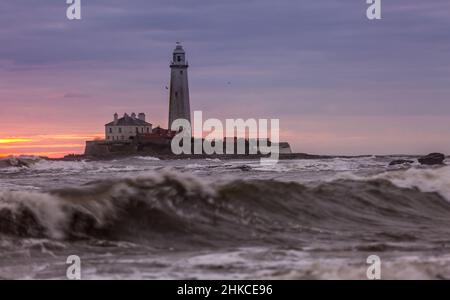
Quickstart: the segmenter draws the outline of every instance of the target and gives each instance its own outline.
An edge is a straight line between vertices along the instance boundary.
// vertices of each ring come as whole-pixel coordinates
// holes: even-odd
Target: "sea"
[[[67,257],[79,256],[82,279],[308,279],[368,279],[369,257],[379,257],[381,279],[450,279],[450,166],[424,167],[418,164],[389,166],[389,162],[402,156],[372,156],[349,158],[282,160],[278,164],[264,163],[256,159],[238,160],[204,159],[165,160],[139,156],[113,160],[93,161],[67,161],[47,160],[35,157],[21,157],[28,162],[26,166],[0,167],[0,279],[66,279],[71,265]]]

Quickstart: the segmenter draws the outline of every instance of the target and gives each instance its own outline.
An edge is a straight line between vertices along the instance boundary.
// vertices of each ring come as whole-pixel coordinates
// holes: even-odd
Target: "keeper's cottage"
[[[105,125],[105,136],[107,141],[128,141],[133,139],[139,134],[148,134],[152,133],[152,124],[146,122],[146,118],[144,113],[140,113],[136,118],[135,112],[130,115],[125,113],[123,117],[119,118],[117,113],[115,113],[113,121]]]

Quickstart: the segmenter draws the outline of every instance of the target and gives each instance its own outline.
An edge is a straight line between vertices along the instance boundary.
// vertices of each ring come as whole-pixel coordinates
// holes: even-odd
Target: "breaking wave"
[[[446,199],[450,202],[450,166],[438,167],[417,167],[400,170],[393,170],[385,172],[372,176],[367,177],[365,176],[360,176],[353,173],[342,173],[335,176],[331,181],[340,180],[352,180],[359,181],[382,180],[386,180],[401,188],[417,189],[425,193],[437,193]]]
[[[34,156],[23,156],[19,157],[11,156],[4,158],[0,158],[0,169],[9,168],[15,168],[28,167],[42,160],[41,158]]]
[[[338,180],[312,187],[293,182],[282,182],[271,180],[260,180],[248,181],[238,180],[222,183],[211,183],[190,177],[172,173],[157,174],[144,177],[99,181],[77,188],[66,188],[47,192],[25,191],[0,191],[0,235],[16,237],[29,237],[73,241],[81,239],[99,239],[149,243],[154,246],[188,247],[257,244],[274,244],[297,248],[305,247],[319,234],[328,240],[338,239],[376,241],[380,238],[384,241],[425,240],[442,243],[441,237],[450,234],[450,202],[444,199],[448,194],[448,183],[428,183],[430,188],[417,189],[413,183],[438,182],[450,172],[448,168],[441,169],[394,172],[367,180]],[[406,177],[417,178],[406,184]]]
[[[40,174],[51,173],[60,175],[75,174],[79,174],[85,172],[93,173],[116,172],[127,172],[144,170],[149,167],[144,164],[136,164],[134,165],[126,163],[125,161],[117,163],[117,161],[108,162],[80,160],[79,161],[61,160],[52,160],[36,157],[12,157],[0,160],[0,174],[7,174],[21,172],[35,172]],[[136,157],[135,159],[150,161],[158,161],[158,159],[153,157]]]

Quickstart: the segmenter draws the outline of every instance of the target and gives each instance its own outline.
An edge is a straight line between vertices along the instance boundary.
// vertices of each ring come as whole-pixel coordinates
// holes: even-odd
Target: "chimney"
[[[117,124],[118,122],[118,115],[116,112],[114,115],[114,124]]]
[[[136,119],[136,113],[133,112],[131,115],[132,118],[135,119]]]
[[[144,113],[139,113],[138,118],[140,119],[138,120],[146,121],[146,117]]]

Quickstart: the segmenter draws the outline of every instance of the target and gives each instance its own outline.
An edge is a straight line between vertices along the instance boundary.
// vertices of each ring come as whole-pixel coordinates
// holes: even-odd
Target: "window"
[[[182,71],[181,69],[180,74],[183,75],[183,70]]]
[[[148,126],[147,128],[147,133],[151,132],[150,131],[150,128]]]
[[[181,62],[181,56],[178,56],[177,58],[178,62]]]
[[[112,128],[109,128],[109,133],[112,133]]]
[[[118,131],[120,132],[118,133],[122,133],[122,128],[119,127]]]
[[[140,128],[136,127],[136,133],[139,133],[139,129]]]
[[[178,92],[175,92],[175,97],[178,97]]]

